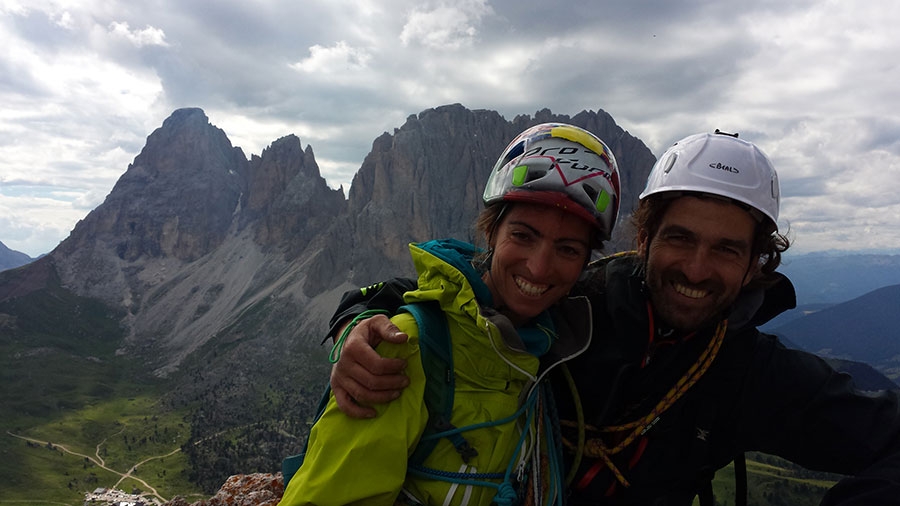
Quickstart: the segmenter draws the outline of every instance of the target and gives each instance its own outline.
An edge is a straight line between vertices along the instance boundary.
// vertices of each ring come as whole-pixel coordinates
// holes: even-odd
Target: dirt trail
[[[13,437],[41,445],[50,445],[65,452],[88,460],[100,468],[119,476],[120,478],[112,488],[117,488],[122,481],[129,478],[141,483],[152,495],[163,502],[168,500],[162,497],[152,486],[142,479],[133,475],[133,471],[138,467],[151,460],[167,457],[181,451],[180,447],[164,455],[152,456],[145,459],[130,467],[128,471],[124,473],[106,466],[104,460],[99,456],[101,446],[103,442],[97,445],[96,456],[85,455],[71,450],[62,444],[56,443],[52,443],[20,435],[7,431],[7,434]]]

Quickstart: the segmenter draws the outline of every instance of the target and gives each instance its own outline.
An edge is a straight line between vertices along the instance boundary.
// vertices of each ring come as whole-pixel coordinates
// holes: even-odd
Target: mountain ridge
[[[0,241],[0,271],[16,268],[29,263],[35,259],[24,253],[10,249]]]
[[[249,160],[199,108],[178,109],[155,130],[101,205],[81,220],[55,250],[30,265],[0,274],[0,322],[6,331],[0,343],[6,361],[16,359],[15,370],[38,370],[50,356],[62,364],[108,363],[107,371],[126,358],[135,375],[152,377],[167,390],[159,409],[190,409],[190,442],[185,448],[198,484],[213,491],[230,474],[270,469],[302,439],[327,374],[326,349],[320,345],[330,315],[343,292],[393,276],[414,274],[407,244],[440,236],[475,240],[471,225],[480,209],[484,183],[499,153],[518,132],[540,122],[561,121],[585,127],[606,140],[621,164],[623,192],[636,196],[655,159],[647,146],[620,128],[606,112],[583,111],[572,117],[544,110],[507,120],[495,111],[469,109],[452,103],[409,116],[402,126],[377,137],[354,178],[349,194],[329,188],[320,173],[313,150],[293,134],[282,136]],[[92,350],[78,348],[84,335],[35,333],[30,320],[83,313],[86,297],[105,306],[91,305],[91,319],[120,337]],[[42,408],[45,416],[56,416],[100,400],[88,392]],[[17,403],[42,396],[27,382],[17,382]],[[16,301],[41,300],[43,315],[25,310]],[[626,231],[609,242],[612,251],[631,241]],[[7,404],[2,415],[16,417],[15,404]],[[228,435],[235,427],[249,427],[241,437]],[[622,202],[622,219],[628,215],[630,199]],[[108,396],[117,388],[103,388],[96,392]]]
[[[824,357],[852,360],[869,364],[893,379],[900,377],[900,343],[897,337],[900,319],[897,309],[900,305],[900,284],[886,286],[845,302],[833,305],[778,326],[770,330],[802,348]],[[863,347],[860,342],[859,336],[866,336]]]
[[[413,275],[407,243],[442,236],[474,241],[471,224],[481,208],[482,187],[497,156],[513,136],[533,124],[557,120],[582,126],[606,140],[619,162],[623,192],[620,224],[606,252],[631,249],[632,239],[626,222],[655,158],[644,144],[619,127],[605,111],[583,111],[571,117],[544,110],[507,120],[495,111],[469,109],[452,103],[410,115],[402,126],[375,138],[345,198],[343,191],[330,189],[322,177],[312,147],[293,134],[282,136],[248,159],[199,108],[178,109],[155,130],[104,201],[76,225],[69,237],[49,254],[19,269],[0,272],[0,355],[14,361],[16,371],[42,370],[46,363],[77,365],[71,377],[79,377],[78,364],[96,365],[99,387],[84,385],[85,394],[74,395],[65,384],[56,386],[65,400],[50,398],[27,381],[17,381],[16,403],[41,398],[40,415],[52,419],[106,399],[124,379],[122,369],[166,390],[158,405],[160,410],[188,409],[189,442],[181,447],[191,464],[191,480],[211,493],[230,475],[277,469],[278,461],[300,445],[327,378],[327,348],[320,345],[329,318],[343,292],[397,275]],[[61,319],[78,317],[89,323],[70,331]],[[22,416],[4,399],[0,418]],[[34,300],[41,306],[24,310],[22,302]],[[103,329],[102,335],[94,336],[87,327]]]

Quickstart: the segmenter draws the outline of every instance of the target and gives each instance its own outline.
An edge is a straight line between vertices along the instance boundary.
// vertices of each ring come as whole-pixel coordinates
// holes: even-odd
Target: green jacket
[[[419,289],[405,294],[406,302],[437,300],[446,314],[453,347],[456,386],[452,425],[459,427],[505,418],[515,413],[536,381],[554,365],[585,350],[590,341],[590,307],[585,298],[566,300],[557,309],[577,318],[555,319],[556,335],[546,329],[514,330],[507,319],[489,308],[491,295],[470,263],[474,247],[452,240],[409,245],[418,274]],[[350,419],[339,410],[332,396],[320,420],[312,427],[305,461],[286,489],[281,505],[394,504],[402,490],[424,504],[444,504],[446,496],[452,495],[451,505],[463,504],[463,496],[470,494],[467,505],[489,505],[497,492],[495,488],[479,486],[470,487],[407,475],[407,462],[425,428],[428,415],[423,400],[425,381],[418,345],[419,337],[414,318],[403,312],[391,319],[410,339],[401,345],[382,343],[377,350],[384,356],[406,358],[410,386],[403,390],[400,400],[376,407],[379,416],[372,419]],[[479,454],[466,464],[447,439],[440,440],[424,464],[428,467],[453,472],[480,473],[504,473],[516,455],[523,419],[516,422],[481,428],[463,434]],[[525,456],[533,457],[533,439],[526,438]],[[542,360],[525,349],[541,348],[544,343],[551,348],[541,350]],[[580,324],[577,330],[569,325],[574,321]],[[532,337],[522,340],[520,333]]]

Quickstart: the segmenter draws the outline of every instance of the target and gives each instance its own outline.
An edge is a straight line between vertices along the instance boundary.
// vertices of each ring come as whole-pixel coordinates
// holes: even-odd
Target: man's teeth
[[[690,298],[699,299],[705,297],[709,293],[707,290],[703,290],[690,288],[684,285],[673,283],[673,287],[676,292],[680,294]]]
[[[515,282],[519,289],[524,293],[529,296],[537,296],[541,295],[547,291],[550,285],[539,285],[531,283],[527,281],[520,277],[515,277]]]

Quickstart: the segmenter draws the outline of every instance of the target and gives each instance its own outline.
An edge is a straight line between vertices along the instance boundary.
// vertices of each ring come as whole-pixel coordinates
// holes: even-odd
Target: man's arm
[[[880,461],[856,476],[851,476],[841,480],[827,492],[822,501],[820,506],[849,506],[890,505],[900,504],[900,454],[894,454]]]
[[[357,324],[345,339],[339,360],[333,365],[330,378],[331,387],[339,408],[347,415],[354,418],[370,418],[376,416],[376,411],[367,405],[389,402],[399,397],[401,390],[410,384],[404,372],[406,361],[400,358],[382,358],[374,348],[382,341],[387,341],[400,344],[407,340],[407,335],[400,331],[385,315],[376,315]]]
[[[857,390],[850,376],[837,372],[819,358],[803,351],[786,349],[774,339],[756,349],[766,358],[755,362],[765,364],[765,369],[756,369],[755,380],[750,385],[751,408],[744,413],[746,420],[757,427],[745,427],[746,433],[754,434],[750,447],[786,458],[808,468],[854,476],[841,480],[826,497],[822,504],[833,505],[882,504],[900,506],[900,390],[865,392]]]
[[[407,337],[382,314],[363,320],[353,327],[342,343],[338,361],[334,365],[331,372],[331,387],[339,408],[350,417],[361,418],[372,418],[377,412],[368,405],[389,402],[399,397],[400,391],[409,384],[408,378],[403,374],[406,364],[405,360],[381,357],[374,349],[382,340],[397,343],[405,342]],[[403,303],[403,293],[416,288],[416,281],[409,279],[399,278],[345,293],[337,310],[331,319],[328,337],[336,341],[353,318],[367,310],[382,309],[394,314]]]

